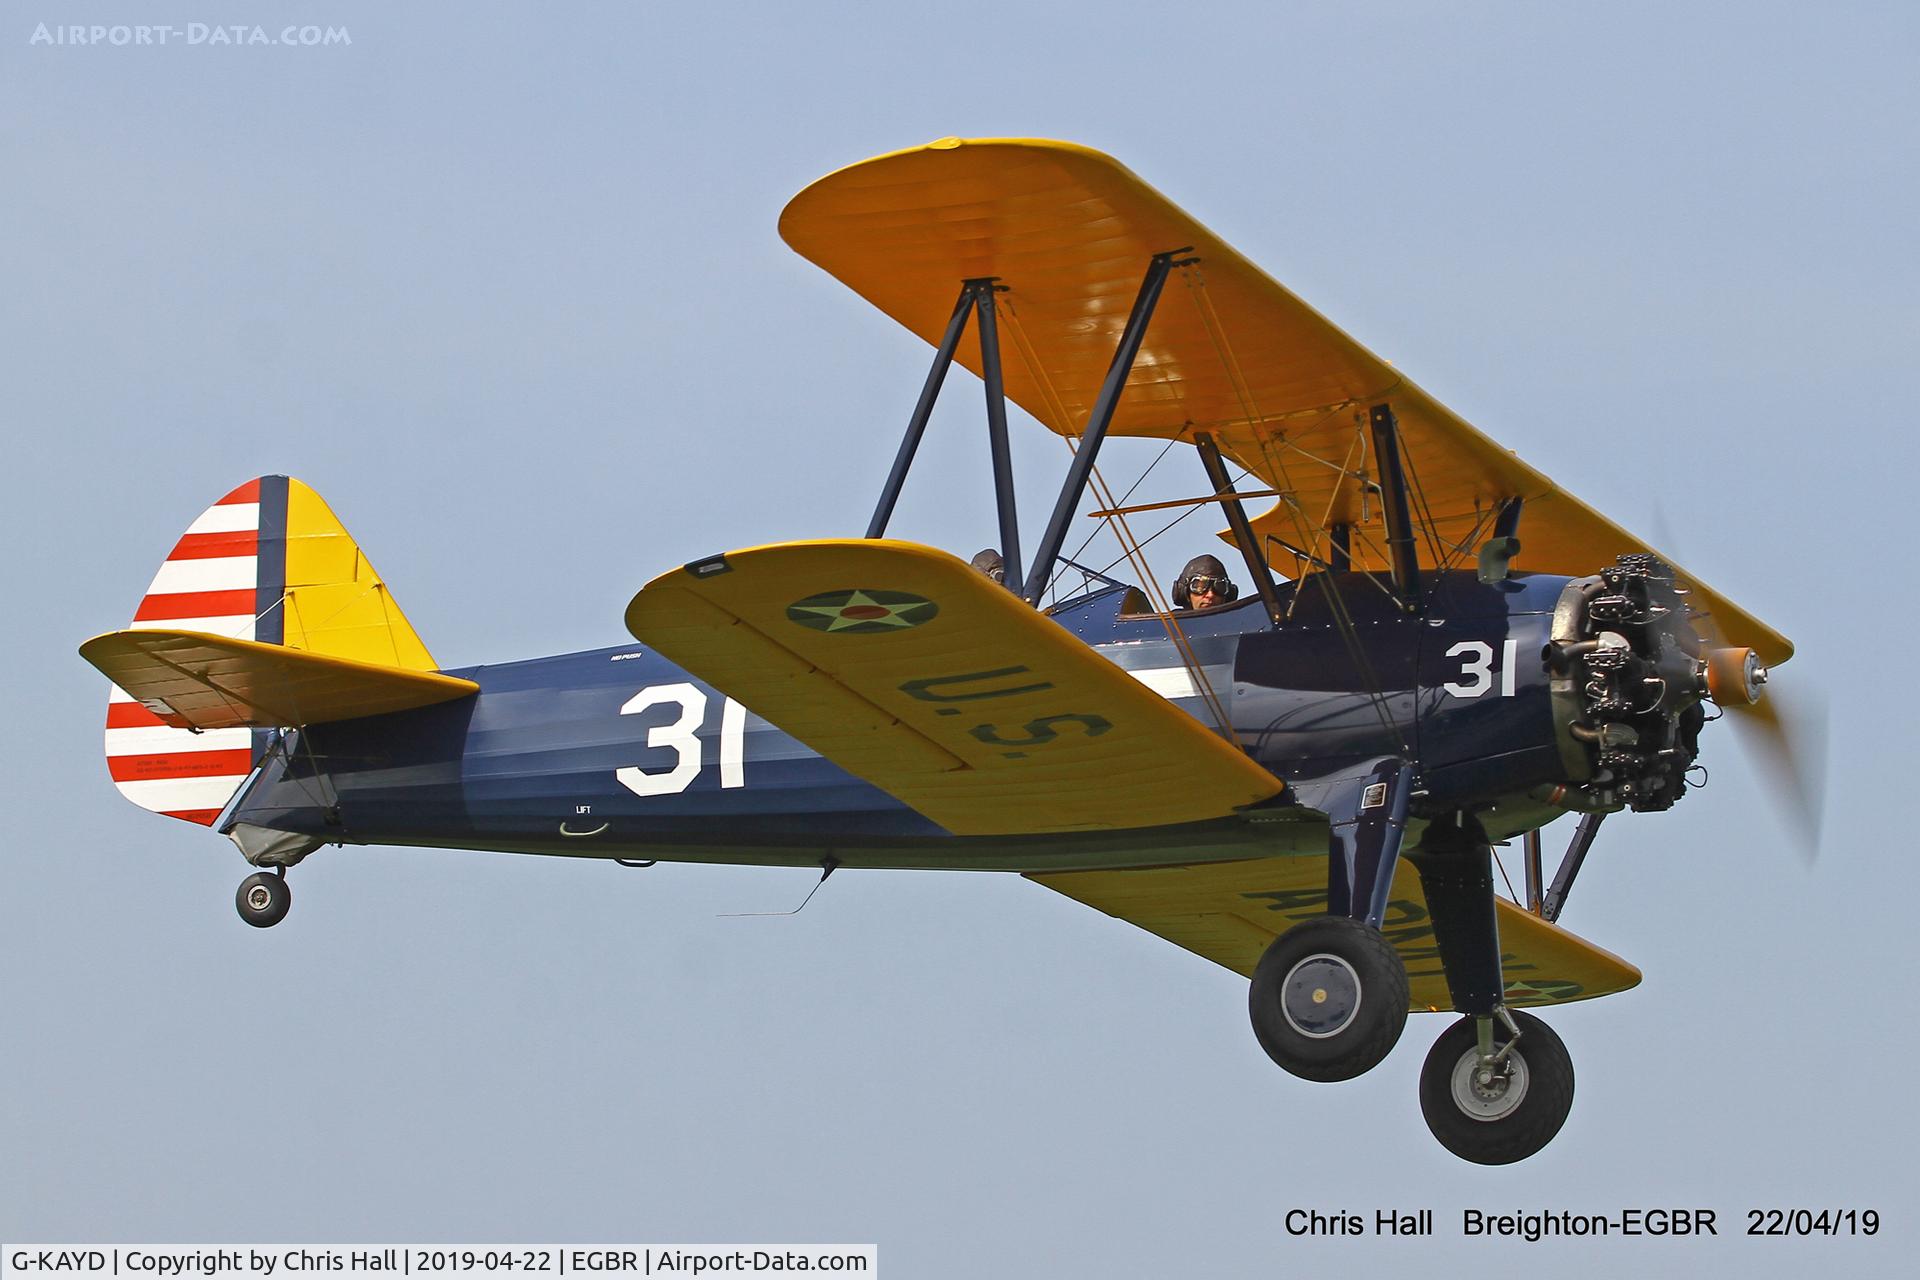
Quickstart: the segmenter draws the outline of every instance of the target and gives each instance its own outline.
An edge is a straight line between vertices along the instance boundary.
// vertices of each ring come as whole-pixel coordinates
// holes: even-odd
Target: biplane
[[[1570,1056],[1536,1009],[1630,989],[1638,970],[1556,922],[1606,815],[1670,808],[1700,781],[1695,762],[1711,707],[1744,712],[1777,733],[1764,685],[1793,649],[1786,639],[1471,427],[1105,154],[1056,141],[948,139],[841,168],[795,196],[779,222],[790,246],[932,345],[935,356],[865,535],[726,550],[666,571],[633,595],[624,619],[635,643],[522,662],[443,670],[328,504],[298,479],[266,475],[232,490],[195,520],[159,569],[129,628],[89,639],[80,652],[112,681],[105,740],[112,781],[135,804],[224,833],[255,868],[236,895],[242,919],[265,928],[288,913],[287,870],[329,843],[431,846],[583,857],[843,868],[1012,871],[1245,975],[1257,1042],[1286,1071],[1314,1082],[1355,1078],[1385,1058],[1412,1012],[1451,1012],[1418,1082],[1429,1128],[1458,1157],[1492,1165],[1527,1158],[1559,1131],[1574,1096]],[[983,382],[1003,582],[944,551],[884,536],[947,374],[957,360]],[[1147,437],[1192,450],[1195,504],[1219,515],[1247,592],[1210,608],[1180,609],[1155,578],[1097,461],[1108,437]],[[1008,438],[1008,401],[1073,445],[1038,545],[1024,556]],[[1117,532],[1134,581],[1080,568],[1064,546],[1088,506]],[[1492,849],[1520,842],[1526,893],[1496,894]],[[1565,817],[1574,828],[1557,872],[1545,873],[1541,829]]]

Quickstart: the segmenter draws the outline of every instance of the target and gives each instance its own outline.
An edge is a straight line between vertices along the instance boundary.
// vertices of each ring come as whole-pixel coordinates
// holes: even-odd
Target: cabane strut
[[[1091,473],[1100,445],[1109,427],[1170,270],[1196,260],[1179,258],[1191,249],[1185,247],[1153,255],[1030,569],[1022,570],[994,296],[1005,289],[994,276],[963,281],[959,295],[866,533],[867,538],[883,537],[934,406],[971,314],[978,313],[981,357],[1000,538],[1008,587],[1036,606],[1043,595]]]

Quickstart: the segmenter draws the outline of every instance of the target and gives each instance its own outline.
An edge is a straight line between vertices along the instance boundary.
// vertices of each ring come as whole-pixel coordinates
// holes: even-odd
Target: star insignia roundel
[[[871,634],[914,628],[930,620],[938,613],[938,606],[931,600],[905,592],[873,589],[830,590],[790,604],[786,612],[789,620],[803,626],[832,633]]]

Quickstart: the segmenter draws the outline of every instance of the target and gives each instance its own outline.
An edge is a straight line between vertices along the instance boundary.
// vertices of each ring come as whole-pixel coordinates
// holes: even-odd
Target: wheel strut
[[[1294,1075],[1321,1082],[1351,1079],[1375,1067],[1396,1045],[1409,1011],[1409,979],[1404,963],[1381,931],[1405,825],[1413,769],[1397,757],[1381,757],[1331,781],[1320,804],[1329,817],[1327,916],[1296,925],[1271,943],[1255,969],[1249,991],[1249,1009],[1257,1039],[1275,1063]]]

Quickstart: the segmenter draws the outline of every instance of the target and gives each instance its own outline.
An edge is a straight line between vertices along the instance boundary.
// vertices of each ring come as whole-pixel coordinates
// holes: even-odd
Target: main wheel
[[[1420,1102],[1428,1127],[1443,1146],[1462,1159],[1487,1166],[1517,1163],[1541,1150],[1561,1129],[1570,1111],[1574,1089],[1574,1074],[1569,1052],[1551,1027],[1526,1013],[1514,1013],[1521,1037],[1497,1069],[1491,1072],[1480,1067],[1474,1017],[1463,1018],[1442,1033],[1427,1056],[1420,1078]],[[1511,1042],[1512,1035],[1496,1021],[1495,1050]]]
[[[1360,921],[1330,916],[1298,924],[1276,939],[1260,960],[1250,986],[1249,1007],[1256,1038],[1275,1063],[1296,1076],[1317,1081],[1339,1081],[1359,1076],[1379,1063],[1393,1048],[1404,1026],[1409,1006],[1409,982],[1403,962],[1378,930]]]
[[[259,872],[248,876],[241,884],[236,896],[236,905],[241,918],[249,924],[259,928],[271,927],[281,921],[287,914],[291,903],[290,889],[283,875]]]

